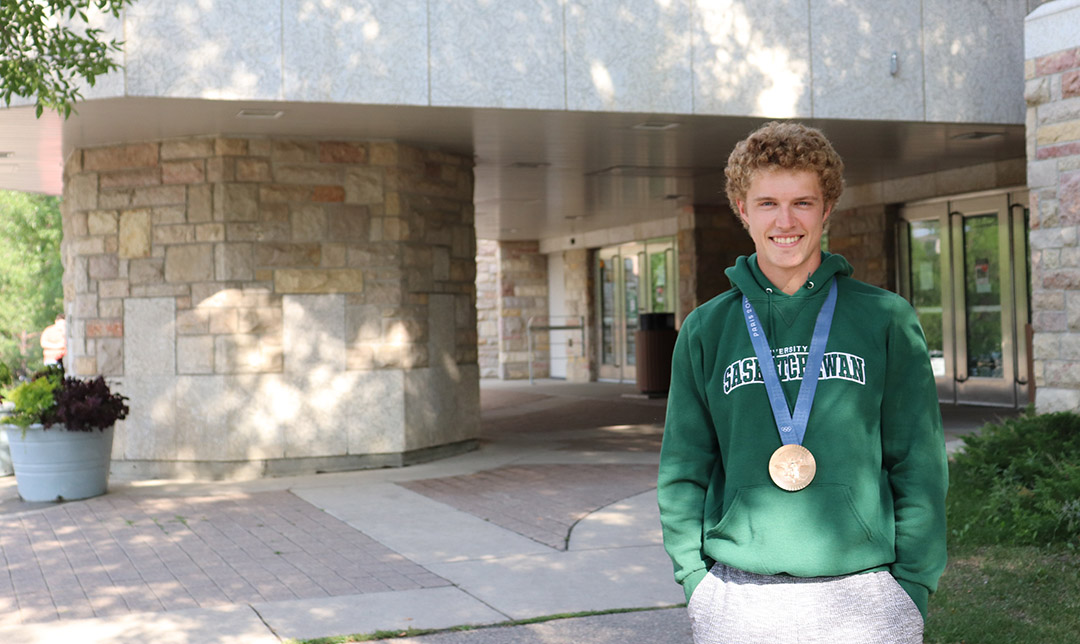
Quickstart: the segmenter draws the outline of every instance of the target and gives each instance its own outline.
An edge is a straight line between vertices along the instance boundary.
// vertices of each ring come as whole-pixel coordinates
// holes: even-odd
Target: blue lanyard
[[[802,444],[818,382],[837,297],[837,286],[834,278],[827,298],[818,314],[798,396],[793,414],[789,411],[787,401],[782,390],[773,356],[757,315],[747,297],[743,297],[744,316],[749,334],[757,357],[778,429],[783,444]]]

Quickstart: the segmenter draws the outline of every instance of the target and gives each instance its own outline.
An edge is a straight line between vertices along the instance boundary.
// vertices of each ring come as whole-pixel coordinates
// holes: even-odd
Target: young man
[[[819,250],[825,225],[843,189],[843,163],[821,131],[794,123],[769,123],[735,146],[726,169],[728,198],[754,242],[756,252],[725,272],[735,287],[694,310],[682,325],[675,349],[657,491],[665,544],[685,593],[696,643],[741,642],[920,643],[928,598],[944,568],[947,465],[936,388],[922,331],[912,308],[898,295],[854,280],[847,260]]]

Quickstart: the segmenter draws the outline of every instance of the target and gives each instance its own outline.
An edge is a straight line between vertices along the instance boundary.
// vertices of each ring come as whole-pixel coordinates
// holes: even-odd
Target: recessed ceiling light
[[[252,119],[276,119],[281,117],[285,114],[283,110],[248,108],[239,110],[236,115],[237,118]]]
[[[13,151],[0,151],[0,159],[6,159],[11,158],[15,156],[15,152]]]
[[[679,127],[681,124],[674,122],[652,121],[646,121],[632,126],[632,129],[654,131],[661,131],[673,129]]]

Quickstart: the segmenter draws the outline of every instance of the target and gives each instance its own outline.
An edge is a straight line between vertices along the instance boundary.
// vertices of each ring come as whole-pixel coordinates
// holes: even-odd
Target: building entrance
[[[601,380],[634,382],[636,378],[636,357],[635,334],[638,329],[639,315],[643,313],[674,313],[677,299],[677,270],[675,240],[669,237],[602,248],[597,254],[596,281],[598,288],[598,352],[599,376]]]
[[[1019,407],[1027,405],[1030,373],[1027,329],[1030,321],[1028,278],[1029,256],[1027,241],[1027,192],[1014,192],[912,205],[902,208],[899,239],[900,259],[900,292],[913,304],[926,335],[941,402]]]

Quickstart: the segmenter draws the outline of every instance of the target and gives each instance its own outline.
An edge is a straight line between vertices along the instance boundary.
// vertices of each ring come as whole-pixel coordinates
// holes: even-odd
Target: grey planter
[[[5,432],[0,431],[0,476],[9,476],[14,473],[7,437]],[[8,401],[4,401],[0,403],[0,425],[4,424],[4,420],[14,409],[14,404]]]
[[[113,435],[113,427],[101,431],[68,431],[62,426],[54,426],[46,430],[40,425],[32,425],[24,432],[22,428],[5,424],[4,429],[9,445],[19,496],[26,501],[62,501],[84,499],[104,494],[107,490]]]

